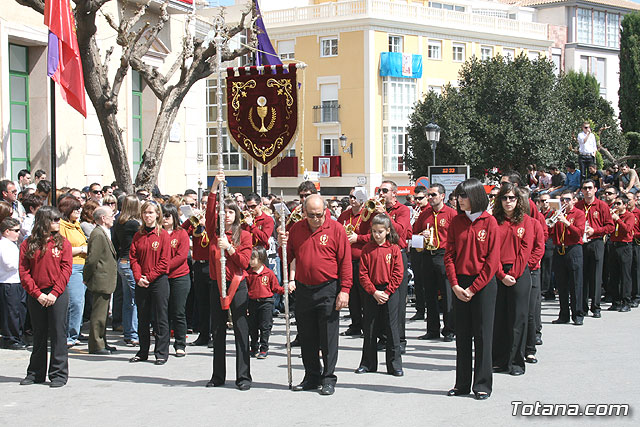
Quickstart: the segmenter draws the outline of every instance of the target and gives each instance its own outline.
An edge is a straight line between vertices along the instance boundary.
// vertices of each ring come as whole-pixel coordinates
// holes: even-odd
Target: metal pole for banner
[[[290,329],[289,306],[289,285],[288,280],[287,245],[285,241],[282,246],[282,257],[284,297],[285,316],[286,334],[287,365],[288,379],[288,383],[289,389],[292,389],[292,370],[291,347]],[[283,192],[281,189],[280,202],[280,226],[282,231],[285,232],[286,217],[285,217]]]
[[[57,206],[56,194],[57,184],[57,153],[56,130],[56,106],[55,102],[56,92],[56,86],[55,82],[51,77],[50,82],[50,94],[51,98],[50,109],[51,128],[50,133],[50,165],[51,169],[50,177],[51,185],[50,200],[51,206]]]
[[[214,23],[216,33],[214,40],[216,47],[217,83],[217,142],[218,168],[220,172],[224,171],[223,157],[222,152],[223,148],[222,137],[223,120],[222,113],[222,50],[223,38],[221,33],[224,27],[224,20],[221,16],[217,16]],[[219,222],[220,237],[226,236],[225,223],[224,194],[225,183],[224,181],[219,184],[218,193]],[[226,260],[225,251],[221,249],[220,264],[220,278],[221,282],[220,286],[222,298],[226,298],[227,294],[226,283]]]

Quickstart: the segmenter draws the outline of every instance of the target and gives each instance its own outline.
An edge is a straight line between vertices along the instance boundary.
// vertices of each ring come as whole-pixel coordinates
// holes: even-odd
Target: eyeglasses
[[[323,212],[314,214],[310,213],[307,213],[307,217],[311,218],[312,219],[319,219],[323,217],[324,217],[325,213]]]
[[[506,195],[501,197],[501,200],[506,201],[515,201],[517,200],[517,196],[512,196]]]
[[[436,193],[428,193],[427,196],[430,197],[436,197],[440,194]]]
[[[570,202],[574,199],[570,197],[564,197],[559,200],[566,202]]]
[[[420,201],[424,199],[426,197],[424,196],[415,196],[415,200]]]
[[[106,205],[113,206],[114,206],[118,203],[114,202],[109,202],[107,203],[106,204]]]
[[[498,194],[488,194],[488,198],[491,199],[495,198],[497,195]]]
[[[613,195],[617,194],[615,192],[605,191],[605,194],[608,195]]]
[[[460,193],[456,196],[463,199],[467,199],[468,197],[467,193]]]
[[[99,190],[91,190],[91,193],[98,195],[96,194],[101,194],[101,191]]]
[[[623,204],[623,202],[622,201],[618,201],[613,204],[616,206],[622,206]]]
[[[387,188],[379,188],[378,190],[378,194],[387,194],[389,191],[389,189]]]
[[[350,195],[349,198],[352,199],[356,199],[356,196],[352,195]]]
[[[247,203],[246,207],[249,209],[253,209],[257,207],[259,205],[255,204],[253,205],[248,205]]]
[[[587,130],[585,129],[590,129],[590,127],[588,126],[582,128],[584,129]]]
[[[585,190],[590,190],[594,189],[594,186],[583,186],[582,189]]]
[[[19,232],[20,231],[19,227],[18,229],[7,229],[14,232]]]
[[[19,193],[18,192],[17,189],[15,189],[11,191],[8,192],[15,194]]]
[[[311,193],[300,193],[299,196],[300,199],[303,199],[311,195]]]

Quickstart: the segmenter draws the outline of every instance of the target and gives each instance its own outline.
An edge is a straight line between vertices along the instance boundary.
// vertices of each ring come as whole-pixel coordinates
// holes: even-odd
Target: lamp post
[[[441,128],[435,123],[431,122],[425,126],[425,134],[427,141],[431,143],[431,147],[433,156],[433,166],[437,165],[436,164],[436,148],[439,141]]]
[[[353,143],[350,143],[348,148],[347,145],[347,138],[343,133],[339,138],[340,143],[343,149],[343,152],[346,153],[350,154],[351,158],[353,158]]]

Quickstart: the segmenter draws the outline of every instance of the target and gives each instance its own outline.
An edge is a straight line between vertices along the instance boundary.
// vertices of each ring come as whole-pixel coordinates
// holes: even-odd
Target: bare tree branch
[[[29,7],[39,13],[44,14],[44,0],[16,0],[17,3],[24,6]]]

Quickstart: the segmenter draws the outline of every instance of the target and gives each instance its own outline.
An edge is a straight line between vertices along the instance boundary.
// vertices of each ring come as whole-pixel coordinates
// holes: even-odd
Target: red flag
[[[86,118],[86,104],[83,71],[76,34],[75,20],[68,0],[45,0],[44,24],[49,28],[50,33],[56,36],[48,38],[53,44],[57,36],[58,48],[58,61],[55,65],[55,49],[50,46],[49,59],[50,63],[48,69],[52,73],[51,77],[61,86],[61,93],[66,102],[79,112]]]

